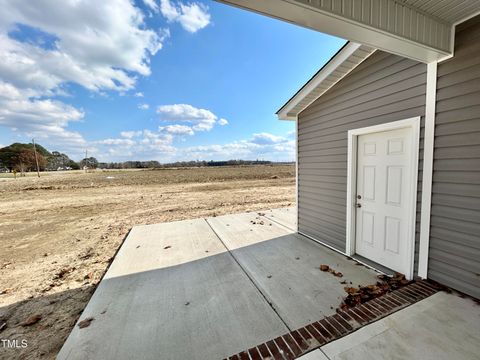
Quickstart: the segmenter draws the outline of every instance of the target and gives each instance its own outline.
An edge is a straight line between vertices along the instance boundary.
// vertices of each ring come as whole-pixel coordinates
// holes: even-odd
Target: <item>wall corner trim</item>
[[[298,212],[299,206],[299,173],[298,169],[299,169],[298,163],[299,159],[299,149],[298,120],[298,115],[295,120],[295,176],[296,174],[295,179],[296,180],[295,185],[295,190],[296,212],[296,232],[299,232],[299,210]]]
[[[420,233],[418,268],[418,276],[422,278],[427,278],[428,274],[428,261],[429,251],[430,229],[431,207],[433,172],[434,143],[435,127],[436,98],[437,76],[437,62],[430,62],[427,66],[426,98],[424,147],[423,170],[421,208]]]

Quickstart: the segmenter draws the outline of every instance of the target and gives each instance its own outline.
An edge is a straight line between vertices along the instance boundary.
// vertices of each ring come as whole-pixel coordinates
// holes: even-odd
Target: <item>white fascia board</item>
[[[303,3],[299,1],[287,0],[216,0],[218,1],[265,15],[335,36],[401,56],[425,63],[429,63],[446,57],[451,55],[450,48],[446,49],[441,49],[408,39],[392,32],[385,31],[370,25],[349,19],[327,11]],[[450,42],[450,34],[445,34],[448,38],[446,41]],[[450,27],[450,33],[454,28]]]
[[[460,25],[460,24],[480,15],[480,11],[476,11],[468,16],[461,19],[457,21],[453,24],[453,28],[451,32],[450,50],[450,54],[443,57],[438,60],[438,63],[440,63],[454,57],[455,43],[456,26]]]
[[[296,117],[290,116],[288,114],[294,107],[314,90],[329,76],[361,46],[360,44],[350,42],[325,65],[323,69],[316,74],[302,89],[281,108],[277,114],[279,120],[296,120]]]

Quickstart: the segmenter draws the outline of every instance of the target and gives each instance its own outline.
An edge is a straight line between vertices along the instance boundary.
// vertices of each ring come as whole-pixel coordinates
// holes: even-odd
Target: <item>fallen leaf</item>
[[[92,317],[89,317],[79,322],[78,325],[79,328],[84,328],[90,326],[91,322],[96,319]]]
[[[329,266],[327,265],[322,264],[319,268],[320,268],[320,270],[325,272],[329,270]]]
[[[363,286],[359,285],[358,288],[350,287],[344,287],[344,289],[348,294],[340,305],[340,309],[345,310],[383,295],[389,292],[400,288],[411,283],[411,281],[406,280],[404,275],[396,272],[393,276],[381,275],[376,276],[380,280],[375,284],[371,284]]]
[[[332,269],[331,269],[328,271],[336,277],[343,277],[343,274],[340,272],[336,271]]]

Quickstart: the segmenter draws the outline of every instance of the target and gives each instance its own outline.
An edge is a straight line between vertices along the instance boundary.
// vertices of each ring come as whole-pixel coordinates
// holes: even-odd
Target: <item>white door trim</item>
[[[416,117],[407,119],[348,131],[348,152],[347,181],[346,245],[346,255],[351,256],[355,255],[355,243],[356,231],[355,227],[356,217],[355,199],[356,191],[357,153],[357,136],[362,135],[404,128],[411,128],[413,136],[411,153],[413,168],[409,182],[412,189],[410,199],[407,200],[409,204],[409,237],[407,246],[408,250],[410,267],[405,275],[408,279],[412,279],[414,272],[415,231],[416,217],[417,190],[418,168],[419,143],[420,127],[420,117]]]

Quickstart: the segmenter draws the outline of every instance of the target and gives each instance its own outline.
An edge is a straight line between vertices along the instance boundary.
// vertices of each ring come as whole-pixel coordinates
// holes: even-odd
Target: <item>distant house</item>
[[[4,167],[0,167],[0,173],[9,173],[10,171],[8,168]]]
[[[342,49],[277,112],[279,119],[297,121],[297,186],[298,232],[346,255],[356,257],[379,269],[390,269],[404,273],[408,278],[419,277],[432,279],[480,299],[480,14],[480,0],[432,1],[428,0],[338,1],[271,0],[224,0],[224,2],[350,40]]]

